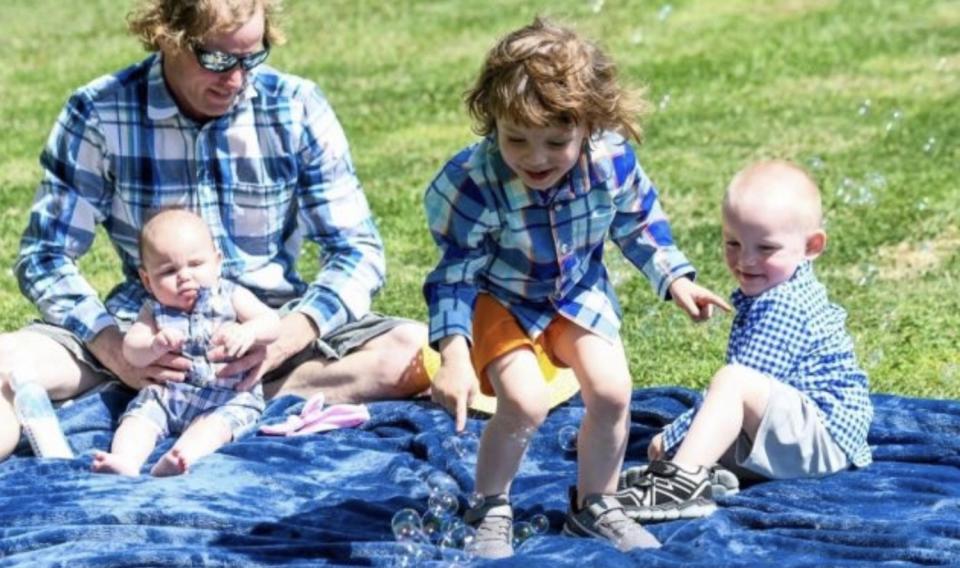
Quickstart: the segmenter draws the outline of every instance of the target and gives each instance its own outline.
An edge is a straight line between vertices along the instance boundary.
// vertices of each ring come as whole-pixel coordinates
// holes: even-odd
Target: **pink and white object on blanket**
[[[260,432],[268,435],[285,436],[297,436],[359,426],[370,419],[370,414],[366,406],[361,404],[336,404],[324,408],[325,399],[323,393],[318,393],[306,401],[300,414],[288,416],[285,422],[271,425],[264,425],[260,427]]]

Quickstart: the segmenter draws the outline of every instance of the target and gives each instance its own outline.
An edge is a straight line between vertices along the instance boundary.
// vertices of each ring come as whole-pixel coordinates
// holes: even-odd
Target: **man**
[[[0,378],[16,368],[28,369],[56,400],[68,399],[115,377],[136,390],[152,382],[182,381],[190,360],[171,353],[145,369],[134,369],[121,355],[122,334],[137,315],[146,293],[138,279],[137,231],[156,210],[176,206],[195,211],[207,222],[223,255],[223,276],[237,281],[283,313],[279,340],[225,365],[222,375],[249,370],[247,384],[263,379],[266,395],[325,393],[328,402],[406,397],[428,386],[418,354],[427,337],[422,324],[369,313],[371,298],[384,283],[383,247],[352,164],[345,135],[326,99],[313,83],[263,66],[271,48],[284,40],[274,20],[281,0],[145,0],[129,17],[130,29],[152,53],[143,61],[113,75],[100,78],[75,92],[61,113],[41,157],[42,176],[15,268],[21,291],[38,306],[44,321],[0,337]],[[75,261],[91,247],[97,224],[102,225],[120,256],[125,279],[103,302],[79,272]],[[20,436],[9,385],[1,378],[0,459],[9,455]],[[295,265],[303,238],[319,243],[320,271],[309,284],[298,276]],[[225,353],[213,351],[211,357],[225,362]]]

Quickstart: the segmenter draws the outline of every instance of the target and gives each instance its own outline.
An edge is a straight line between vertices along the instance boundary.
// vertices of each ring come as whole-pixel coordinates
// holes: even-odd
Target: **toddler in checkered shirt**
[[[736,311],[727,349],[727,364],[716,373],[699,408],[689,410],[654,437],[647,450],[651,465],[628,470],[621,477],[620,501],[631,516],[639,520],[661,520],[704,516],[714,511],[716,494],[736,492],[738,480],[725,469],[711,467],[719,462],[741,477],[772,479],[820,476],[871,463],[867,434],[873,413],[866,376],[857,363],[851,339],[844,326],[845,311],[828,300],[826,291],[814,275],[812,263],[824,250],[827,239],[823,226],[819,190],[805,171],[786,161],[764,161],[749,166],[737,174],[727,189],[722,205],[726,265],[739,285],[732,298]]]
[[[207,357],[207,350],[221,349],[228,358],[240,357],[255,345],[265,345],[275,340],[279,331],[279,317],[245,288],[220,278],[221,257],[205,224],[197,215],[184,210],[173,209],[161,211],[146,222],[140,236],[141,279],[145,288],[154,297],[145,302],[136,321],[124,337],[123,354],[135,367],[146,367],[173,352],[191,358],[193,365],[182,382],[172,381],[151,385],[140,391],[123,415],[109,452],[95,452],[92,471],[136,476],[161,437],[182,432],[174,446],[160,458],[150,472],[157,477],[183,474],[195,462],[255,426],[263,410],[264,401],[259,382],[251,391],[243,388],[244,375],[219,377],[215,374],[222,365],[212,366]]]
[[[440,347],[442,360],[431,395],[455,416],[457,431],[464,427],[467,404],[475,390],[496,395],[497,409],[485,428],[477,456],[476,491],[483,498],[463,516],[478,532],[471,551],[487,559],[512,555],[512,510],[508,493],[529,441],[549,410],[550,395],[536,355],[542,351],[556,366],[573,368],[587,409],[578,436],[578,480],[571,492],[564,534],[609,540],[623,550],[657,546],[656,539],[626,515],[614,496],[627,443],[632,382],[619,332],[621,311],[602,259],[609,238],[647,279],[660,298],[671,299],[694,320],[707,319],[714,305],[729,310],[725,300],[693,282],[694,268],[675,244],[656,191],[626,137],[640,139],[636,118],[642,104],[618,83],[615,66],[599,48],[568,29],[540,19],[506,36],[490,51],[473,88],[466,94],[467,105],[483,138],[451,158],[424,195],[428,222],[442,258],[428,277],[423,289],[430,310],[430,342]]]

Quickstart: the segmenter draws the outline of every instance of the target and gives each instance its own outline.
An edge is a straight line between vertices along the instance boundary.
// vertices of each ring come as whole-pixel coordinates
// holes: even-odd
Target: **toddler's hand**
[[[256,338],[253,330],[248,327],[238,323],[227,323],[219,328],[214,334],[210,341],[213,346],[219,346],[223,347],[222,353],[229,359],[237,358],[245,354],[255,342]]]
[[[652,461],[663,459],[664,455],[663,442],[663,434],[659,433],[652,439],[647,449],[648,459]]]
[[[185,335],[181,332],[172,328],[159,329],[153,339],[151,346],[153,352],[158,355],[162,355],[167,353],[180,351],[186,339]]]
[[[713,306],[717,306],[727,312],[731,312],[731,307],[720,297],[711,291],[697,284],[685,277],[681,277],[673,281],[669,286],[669,290],[674,302],[696,322],[707,321],[713,314]]]
[[[478,383],[472,368],[469,364],[465,365],[445,362],[440,367],[434,379],[431,389],[431,397],[433,401],[443,406],[455,419],[455,428],[458,433],[465,428],[466,422],[467,407],[478,389]]]

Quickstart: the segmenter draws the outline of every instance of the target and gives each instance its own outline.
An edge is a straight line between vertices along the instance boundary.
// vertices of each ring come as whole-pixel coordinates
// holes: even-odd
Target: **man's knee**
[[[365,349],[376,353],[378,362],[376,369],[377,381],[381,389],[392,397],[408,397],[421,392],[429,386],[429,379],[426,374],[421,357],[421,351],[427,340],[426,326],[416,323],[410,323],[396,326],[383,335],[371,341]]]

